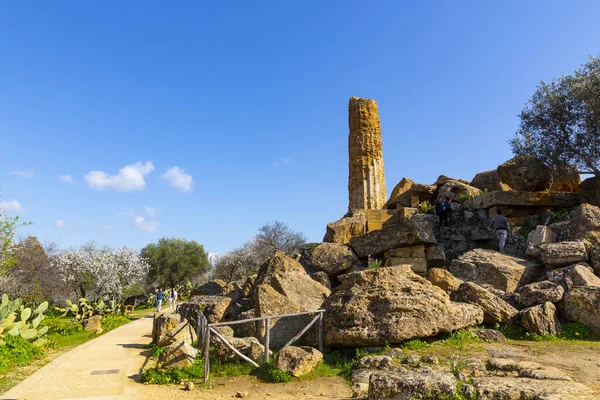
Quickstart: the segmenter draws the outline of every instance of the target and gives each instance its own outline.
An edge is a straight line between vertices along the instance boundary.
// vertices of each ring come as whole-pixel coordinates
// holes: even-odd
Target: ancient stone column
[[[384,164],[382,150],[382,138],[377,104],[374,100],[355,97],[351,97],[349,103],[349,181],[348,185],[349,195],[349,210],[364,209],[380,209],[386,204],[386,190],[384,172]]]

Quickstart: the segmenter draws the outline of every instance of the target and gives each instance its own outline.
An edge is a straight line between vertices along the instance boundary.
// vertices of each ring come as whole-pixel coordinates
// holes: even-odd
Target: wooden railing
[[[210,362],[209,355],[211,334],[223,342],[232,351],[245,361],[251,363],[254,367],[259,367],[258,363],[243,354],[228,342],[227,339],[217,332],[214,328],[225,326],[265,321],[265,333],[263,342],[264,348],[264,367],[268,366],[270,359],[270,338],[271,320],[276,319],[297,317],[307,315],[316,314],[312,320],[296,335],[286,343],[283,347],[290,346],[299,339],[318,321],[319,323],[319,350],[323,353],[324,341],[324,320],[323,322],[324,312],[323,308],[319,310],[279,315],[266,316],[242,320],[214,323],[209,324],[203,313],[199,309],[196,324],[196,331],[198,338],[198,347],[202,349],[204,361],[204,382],[208,381],[210,369]]]

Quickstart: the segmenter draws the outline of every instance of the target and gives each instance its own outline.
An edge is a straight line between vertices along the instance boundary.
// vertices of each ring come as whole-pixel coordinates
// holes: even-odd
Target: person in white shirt
[[[176,309],[176,303],[178,295],[177,291],[173,288],[170,289],[169,294],[170,311],[175,313]]]

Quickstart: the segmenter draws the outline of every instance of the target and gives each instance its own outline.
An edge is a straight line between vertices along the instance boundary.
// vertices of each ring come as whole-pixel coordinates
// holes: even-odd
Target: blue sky
[[[321,241],[327,223],[341,217],[347,209],[347,103],[350,96],[371,97],[379,102],[388,193],[403,176],[429,184],[441,173],[470,180],[477,172],[492,169],[512,156],[508,144],[518,124],[517,115],[540,82],[573,71],[591,55],[600,54],[600,3],[593,1],[463,2],[337,1],[142,2],[0,1],[0,204],[35,224],[21,231],[70,248],[92,239],[104,245],[141,247],[162,237],[182,237],[202,242],[208,250],[224,253],[251,238],[261,224],[278,219],[307,234],[311,241]]]

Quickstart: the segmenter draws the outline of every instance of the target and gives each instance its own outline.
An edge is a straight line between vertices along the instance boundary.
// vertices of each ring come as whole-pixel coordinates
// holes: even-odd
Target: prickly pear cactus
[[[8,295],[4,294],[1,299],[0,306],[0,346],[6,345],[4,339],[7,335],[12,336],[20,336],[24,339],[33,341],[34,346],[42,346],[48,341],[42,337],[48,332],[48,326],[44,327],[38,330],[38,327],[45,317],[43,314],[48,308],[48,302],[43,302],[34,310],[24,306],[21,299],[16,299],[11,301]]]

